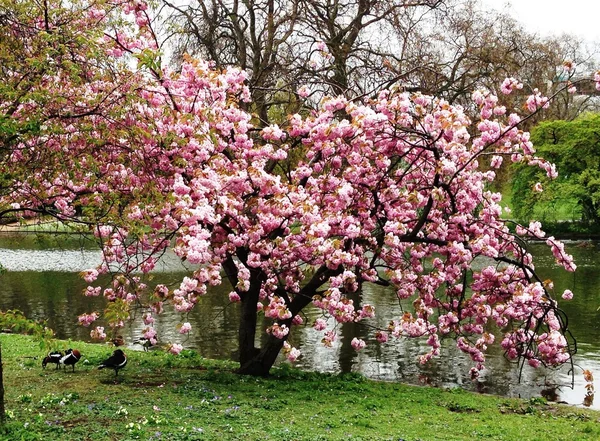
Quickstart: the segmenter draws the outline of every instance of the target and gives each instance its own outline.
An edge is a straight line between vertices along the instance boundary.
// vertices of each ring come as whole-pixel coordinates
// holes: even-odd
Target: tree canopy
[[[537,207],[551,203],[560,203],[572,207],[572,217],[564,220],[581,220],[585,223],[600,227],[600,115],[592,113],[582,115],[573,121],[545,121],[534,127],[531,133],[531,139],[542,156],[555,163],[559,174],[558,179],[548,182],[533,169],[519,169],[513,182],[513,203],[516,216],[520,219],[531,217]],[[545,187],[543,193],[534,191],[536,185]]]
[[[146,338],[155,340],[154,319],[168,306],[185,315],[215,284],[230,283],[229,301],[240,304],[240,373],[267,374],[281,350],[293,361],[301,354],[286,341],[295,326],[309,325],[322,332],[325,346],[333,343],[338,324],[363,320],[376,313],[371,305],[356,306],[349,297],[367,283],[387,285],[397,298],[412,301],[413,308],[375,332],[380,343],[395,338],[424,338],[431,349],[420,357],[422,363],[439,354],[441,338],[452,337],[473,362],[472,376],[483,368],[487,346],[499,343],[511,360],[521,359],[533,366],[561,364],[569,359],[572,349],[564,316],[558,308],[550,282],[540,280],[522,239],[545,237],[537,222],[510,232],[499,204],[501,196],[486,188],[495,178],[495,170],[482,167],[489,157],[497,168],[503,157],[541,169],[550,177],[557,175],[552,164],[536,156],[528,133],[518,128],[524,118],[507,111],[501,99],[485,89],[474,90],[469,103],[476,116],[472,121],[462,107],[432,96],[391,86],[370,97],[324,96],[315,112],[290,114],[280,126],[255,123],[246,106],[250,99],[246,72],[234,67],[215,68],[212,63],[186,56],[177,70],[162,64],[156,32],[148,5],[141,1],[49,2],[27,4],[30,9],[7,23],[25,50],[61,34],[61,25],[74,32],[66,51],[32,53],[33,64],[54,66],[33,75],[17,62],[5,75],[19,78],[13,89],[32,77],[27,100],[6,92],[0,97],[6,126],[25,126],[30,115],[36,115],[36,130],[18,131],[4,143],[1,169],[7,190],[1,200],[4,212],[47,213],[62,221],[86,224],[102,246],[104,263],[83,275],[90,284],[85,295],[106,298],[105,325],[93,328],[92,335],[102,339],[134,317],[144,317]],[[177,286],[152,285],[149,276],[163,253],[170,249],[192,269]],[[551,237],[546,240],[558,263],[570,272],[576,267],[560,242]],[[258,313],[266,316],[268,337],[262,347],[255,348]],[[548,99],[537,92],[526,100],[531,114],[548,105]],[[304,324],[301,312],[312,305],[323,313],[314,323]],[[506,97],[524,86],[510,77],[501,86]],[[504,331],[500,343],[488,329],[493,322]],[[87,327],[100,318],[94,312],[79,319]],[[99,274],[112,274],[108,286],[98,283]],[[366,343],[355,338],[352,345],[359,351]]]

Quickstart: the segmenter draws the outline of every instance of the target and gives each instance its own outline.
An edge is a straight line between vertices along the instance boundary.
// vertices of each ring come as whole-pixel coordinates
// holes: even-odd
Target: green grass
[[[548,404],[542,398],[526,401],[475,394],[456,389],[450,390],[371,381],[357,375],[336,376],[302,372],[288,367],[276,369],[270,378],[255,378],[235,375],[232,363],[204,359],[193,351],[185,351],[179,357],[157,352],[147,353],[128,351],[129,363],[115,382],[113,371],[99,371],[94,367],[113,350],[107,346],[78,343],[60,343],[80,350],[83,356],[75,372],[41,368],[41,351],[31,338],[18,335],[1,335],[6,402],[10,417],[0,439],[7,440],[59,439],[64,440],[275,440],[403,440],[407,441],[426,440],[600,440],[600,413],[566,406]]]

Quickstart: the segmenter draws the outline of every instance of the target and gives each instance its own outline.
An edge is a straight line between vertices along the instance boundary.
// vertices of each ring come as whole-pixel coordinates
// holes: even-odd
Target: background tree
[[[544,177],[532,170],[519,168],[513,183],[513,203],[515,215],[520,219],[531,218],[535,210],[550,206],[552,204],[570,207],[570,211],[575,220],[581,220],[586,224],[596,227],[600,226],[600,115],[589,112],[572,121],[550,121],[542,122],[533,129],[531,138],[541,155],[555,163],[559,172],[559,179],[549,182]],[[543,193],[538,193],[533,190],[538,182],[546,189]]]
[[[164,12],[175,24],[174,46],[177,56],[187,53],[214,61],[217,68],[239,66],[248,73],[253,106],[263,125],[273,121],[269,116],[269,108],[288,102],[291,112],[298,110],[297,92],[313,93],[317,101],[324,95],[363,96],[395,83],[407,90],[441,96],[453,103],[467,104],[473,90],[483,86],[499,94],[498,86],[507,75],[518,78],[526,85],[522,93],[516,93],[508,108],[520,104],[536,87],[549,94],[564,85],[562,64],[566,59],[576,64],[581,75],[589,75],[594,71],[595,49],[568,35],[542,38],[525,30],[522,25],[506,13],[481,9],[478,1],[411,1],[395,2],[379,0],[332,2],[324,0],[306,1],[297,0],[283,4],[271,1],[249,2],[204,1],[178,4],[166,2],[174,13]],[[571,118],[593,103],[582,95],[576,98],[564,92],[544,114],[528,121],[530,125],[539,118]]]
[[[438,0],[410,0],[395,2],[375,0],[345,1],[317,1],[297,0],[289,2],[270,0],[234,2],[220,0],[176,3],[166,0],[165,4],[172,8],[177,36],[175,53],[180,59],[184,52],[214,61],[216,69],[237,66],[248,73],[248,84],[252,98],[252,108],[256,113],[262,127],[271,121],[269,110],[272,106],[281,105],[283,96],[292,100],[308,86],[307,93],[354,96],[375,91],[394,78],[396,74],[380,69],[397,48],[385,35],[392,36],[388,22],[406,10],[419,10],[421,14],[444,3]]]

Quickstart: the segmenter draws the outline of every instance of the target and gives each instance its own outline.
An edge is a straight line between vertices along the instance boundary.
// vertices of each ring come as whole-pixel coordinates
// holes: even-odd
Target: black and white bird
[[[75,350],[71,349],[67,349],[64,356],[61,357],[59,362],[61,366],[62,364],[66,370],[66,366],[71,365],[74,373],[74,368],[76,363],[80,360],[81,356],[80,352],[76,349]]]
[[[133,342],[133,344],[138,344],[142,346],[144,350],[144,351],[148,351],[156,347],[156,340],[154,340],[155,342],[154,344],[150,339],[142,338],[141,338]]]
[[[118,371],[126,366],[127,362],[127,358],[125,353],[120,349],[116,349],[110,357],[102,362],[98,367],[98,369],[102,369],[107,368],[114,369],[116,378],[118,374]]]
[[[65,355],[61,352],[57,351],[55,351],[48,353],[48,354],[42,361],[42,366],[45,370],[45,368],[48,363],[53,363],[56,365],[56,369],[58,369],[60,365],[60,362],[61,358]]]

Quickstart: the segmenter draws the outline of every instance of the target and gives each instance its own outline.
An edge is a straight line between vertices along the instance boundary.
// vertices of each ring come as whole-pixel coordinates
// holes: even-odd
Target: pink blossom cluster
[[[179,333],[182,334],[189,334],[191,331],[192,327],[190,323],[188,322],[184,322],[186,323],[183,323],[179,330]]]
[[[322,309],[335,318],[340,323],[355,321],[357,317],[353,303],[353,301],[342,296],[340,291],[336,288],[331,288],[324,297],[316,297],[313,301],[314,305]]]
[[[99,318],[99,314],[95,312],[88,314],[83,314],[78,317],[78,323],[86,327],[89,327],[95,320]]]
[[[168,349],[169,352],[175,355],[179,355],[182,350],[183,350],[183,346],[181,344],[175,343],[173,344],[171,344]]]
[[[546,242],[550,247],[553,254],[558,264],[564,267],[567,271],[571,272],[575,271],[577,267],[573,260],[572,256],[569,254],[567,254],[564,248],[564,243],[557,240],[552,236],[549,236]]]
[[[155,345],[158,343],[157,334],[156,330],[152,327],[146,327],[143,331],[143,338],[150,342],[151,345]]]
[[[533,92],[533,94],[528,97],[526,103],[527,107],[530,112],[534,112],[540,108],[548,108],[550,103],[548,98],[542,95],[540,91],[536,88]]]
[[[516,79],[511,77],[510,78],[506,78],[501,85],[500,89],[501,89],[502,93],[507,95],[512,93],[514,90],[518,90],[523,88],[523,84]]]
[[[274,336],[279,339],[283,339],[284,338],[288,335],[289,331],[289,329],[287,325],[280,325],[276,323],[275,323],[267,329],[267,333],[268,333]]]
[[[541,228],[543,227],[539,221],[531,221],[528,227],[525,227],[521,225],[517,225],[516,230],[517,234],[521,236],[530,236],[536,238],[541,239],[545,237],[545,233]]]
[[[286,358],[292,363],[296,361],[301,355],[301,351],[300,350],[296,348],[291,346],[286,340],[283,344],[283,350],[285,355],[286,353]]]
[[[353,338],[351,342],[351,346],[357,351],[359,351],[366,347],[366,343],[364,340],[356,338]]]
[[[101,327],[97,326],[99,327],[94,328],[90,333],[91,338],[97,340],[103,340],[106,338],[106,334],[104,331],[104,327]]]
[[[284,299],[277,296],[273,296],[270,300],[269,304],[264,308],[264,313],[266,317],[279,320],[284,320],[289,319],[293,316],[287,307]]]

